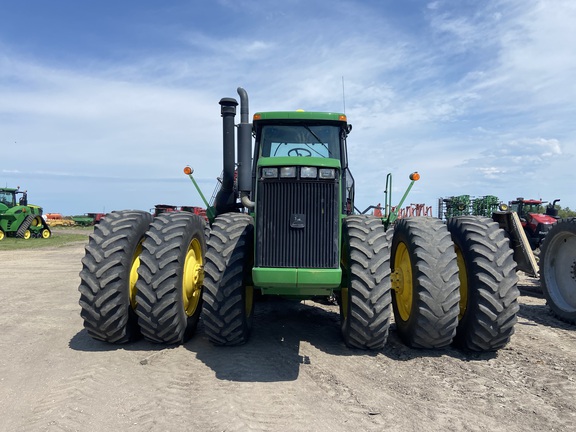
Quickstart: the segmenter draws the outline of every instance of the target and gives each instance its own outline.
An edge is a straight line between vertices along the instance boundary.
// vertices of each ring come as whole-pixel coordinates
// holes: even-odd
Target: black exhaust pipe
[[[236,107],[239,103],[233,98],[222,98],[219,103],[221,106],[221,115],[223,119],[223,167],[222,184],[219,192],[217,193],[215,201],[216,215],[228,212],[237,211],[236,200],[234,192],[235,151],[235,123]]]
[[[240,192],[241,201],[244,206],[250,208],[254,207],[254,203],[250,200],[250,196],[252,188],[252,142],[251,138],[252,130],[252,126],[249,120],[249,111],[248,96],[246,91],[242,87],[238,87],[237,91],[240,97],[240,105],[241,121],[238,127],[238,188]]]

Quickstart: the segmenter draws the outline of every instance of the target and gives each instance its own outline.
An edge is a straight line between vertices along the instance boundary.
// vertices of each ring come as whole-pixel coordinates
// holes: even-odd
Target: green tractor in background
[[[341,334],[346,345],[358,349],[382,349],[386,343],[393,314],[397,333],[408,346],[419,348],[441,348],[453,343],[475,351],[494,351],[506,345],[513,333],[519,307],[515,263],[504,231],[489,218],[468,216],[451,218],[447,223],[428,217],[397,219],[393,212],[382,218],[358,213],[354,203],[354,179],[348,165],[347,138],[352,129],[345,114],[296,111],[255,113],[250,124],[246,91],[239,87],[241,123],[235,125],[237,99],[220,99],[223,122],[223,168],[221,186],[211,207],[203,196],[210,227],[207,243],[202,217],[184,212],[163,213],[155,217],[141,211],[115,212],[105,217],[91,235],[81,271],[80,302],[85,328],[94,339],[117,343],[127,342],[141,334],[150,341],[173,344],[185,342],[193,333],[203,308],[204,332],[215,345],[236,345],[248,342],[253,324],[255,301],[259,294],[302,300],[334,296],[339,303]],[[185,170],[196,186],[190,167]]]
[[[28,239],[32,237],[48,238],[52,235],[50,229],[42,216],[42,208],[35,205],[29,205],[27,201],[27,191],[22,191],[18,188],[0,188],[0,240],[7,236]],[[17,195],[22,195],[19,200]]]

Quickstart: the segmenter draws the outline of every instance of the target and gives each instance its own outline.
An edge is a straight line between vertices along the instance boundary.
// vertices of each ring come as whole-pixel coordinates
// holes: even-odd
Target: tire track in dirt
[[[80,370],[67,377],[60,383],[54,385],[46,395],[32,407],[31,415],[21,427],[21,431],[50,431],[54,430],[71,431],[83,430],[84,426],[89,422],[94,405],[91,401],[94,390],[105,384],[97,378],[102,375],[96,373],[96,370]]]

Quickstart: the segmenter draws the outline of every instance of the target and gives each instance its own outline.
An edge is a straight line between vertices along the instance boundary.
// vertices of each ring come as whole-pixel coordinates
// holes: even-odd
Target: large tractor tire
[[[460,289],[460,305],[459,322],[454,340],[454,344],[462,348],[474,351],[495,351],[505,346],[514,332],[514,326],[517,320],[519,290],[517,284],[516,264],[513,258],[513,251],[509,245],[509,240],[496,221],[483,217],[465,216],[449,219],[447,225],[455,246],[459,271]]]
[[[18,229],[16,233],[16,237],[21,238],[26,240],[30,239],[32,234],[30,228],[35,219],[33,215],[29,215],[25,217],[25,218]]]
[[[576,324],[576,218],[560,219],[554,224],[544,239],[541,249],[540,260],[540,283],[548,305],[555,316],[568,323]]]
[[[362,349],[380,349],[384,347],[388,336],[391,314],[390,256],[389,239],[381,219],[370,216],[356,215],[345,218],[343,226],[343,284],[339,298],[342,336],[347,346]]]
[[[152,218],[150,214],[142,211],[128,210],[109,213],[95,228],[89,239],[82,262],[83,267],[80,273],[81,283],[79,287],[81,312],[85,327],[89,335],[95,339],[112,343],[124,343],[136,339],[140,334],[135,312],[137,271],[140,261],[143,240]]]
[[[400,219],[396,224],[391,248],[392,282],[392,299],[396,328],[401,339],[408,345],[415,348],[440,348],[448,346],[452,342],[458,324],[459,296],[458,266],[454,246],[447,228],[439,219],[420,217]]]
[[[201,217],[187,212],[161,214],[153,220],[143,242],[138,271],[139,276],[136,286],[136,312],[142,335],[148,340],[155,343],[178,344],[186,342],[195,332],[202,309],[202,290],[206,245],[204,233],[204,222]]]
[[[204,285],[204,318],[205,331],[211,342],[217,345],[238,345],[247,342],[251,331],[254,309],[254,292],[251,280],[251,272],[253,260],[253,219],[246,214],[234,213],[227,213],[217,217],[213,223],[207,249]]]

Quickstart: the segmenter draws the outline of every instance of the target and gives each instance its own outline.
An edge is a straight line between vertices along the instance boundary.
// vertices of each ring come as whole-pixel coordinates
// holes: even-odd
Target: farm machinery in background
[[[206,213],[206,209],[198,206],[178,206],[162,204],[157,204],[152,211],[153,216],[156,217],[163,213],[168,213],[182,211],[191,213],[200,216],[208,221],[207,215]]]
[[[513,250],[518,269],[533,277],[539,278],[541,288],[548,305],[555,316],[564,321],[576,324],[576,218],[559,219],[556,207],[557,199],[547,205],[544,214],[542,206],[547,202],[540,200],[526,200],[518,197],[507,205],[500,202],[497,197],[491,196],[472,198],[468,195],[439,199],[439,219],[447,219],[456,215],[480,215],[492,218],[505,230]],[[538,260],[534,252],[538,253]]]
[[[527,200],[523,198],[518,198],[509,202],[509,209],[517,213],[532,249],[535,250],[541,246],[543,240],[554,224],[558,219],[558,211],[555,206],[561,199],[556,199],[545,207],[545,213],[542,205],[547,203],[546,201],[531,199]]]
[[[445,198],[440,198],[438,205],[438,218],[443,219],[457,216],[470,215],[478,215],[492,218],[495,213],[505,213],[514,212],[517,214],[531,249],[535,250],[539,248],[544,238],[558,218],[558,211],[555,206],[559,199],[555,200],[544,208],[545,201],[532,199],[528,200],[521,198],[511,201],[507,205],[503,203],[495,196],[489,195],[475,198],[468,195],[462,195]]]
[[[87,213],[82,215],[68,216],[64,216],[59,213],[49,213],[45,215],[47,224],[51,227],[69,227],[78,226],[85,227],[94,225],[99,223],[106,215],[106,213]]]
[[[393,313],[396,331],[405,344],[418,348],[440,348],[453,344],[474,351],[495,351],[505,346],[513,333],[519,306],[516,267],[506,234],[494,220],[480,216],[451,217],[446,224],[434,217],[402,217],[392,208],[381,217],[358,213],[354,205],[355,183],[347,158],[347,140],[352,128],[344,113],[289,111],[255,113],[250,123],[247,92],[240,87],[240,123],[235,123],[238,100],[231,98],[220,99],[223,135],[223,176],[213,204],[207,203],[196,184],[189,166],[185,170],[204,199],[210,229],[207,244],[203,217],[187,212],[165,212],[153,217],[149,212],[129,210],[113,212],[104,218],[91,235],[82,260],[80,291],[81,315],[88,334],[98,340],[121,344],[142,335],[149,341],[178,345],[191,338],[203,310],[203,328],[210,341],[217,345],[237,345],[249,341],[258,294],[303,300],[334,296],[339,303],[341,336],[347,346],[363,349],[382,349],[387,340]],[[419,175],[415,173],[398,209]]]
[[[28,204],[27,191],[22,191],[18,188],[0,188],[0,241],[6,236],[27,239],[34,237],[48,239],[51,235],[51,231],[42,216],[43,212],[42,207],[36,205]],[[19,194],[22,197],[18,198]]]

